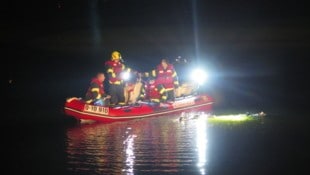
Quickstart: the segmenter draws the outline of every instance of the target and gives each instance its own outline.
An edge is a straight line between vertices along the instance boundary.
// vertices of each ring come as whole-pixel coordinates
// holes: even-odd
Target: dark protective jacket
[[[86,103],[91,103],[105,96],[104,86],[103,83],[99,82],[97,78],[93,78],[91,81],[90,86],[87,91],[85,99],[86,101]]]
[[[161,102],[166,101],[167,97],[166,92],[166,90],[162,84],[158,84],[155,80],[150,80],[152,81],[147,82],[144,87],[145,99],[148,99],[155,102]]]
[[[156,70],[154,70],[151,72],[151,76],[154,77],[156,77],[156,81],[158,84],[162,84],[166,90],[167,91],[173,90],[176,86],[177,88],[179,84],[178,79],[178,77],[173,65],[172,64],[168,64],[167,68],[165,70],[161,64],[157,66]]]
[[[119,85],[123,83],[122,77],[121,76],[122,72],[128,71],[129,72],[130,72],[130,68],[126,68],[124,64],[123,63],[109,60],[110,61],[106,61],[105,64],[107,71],[109,82],[111,84]]]

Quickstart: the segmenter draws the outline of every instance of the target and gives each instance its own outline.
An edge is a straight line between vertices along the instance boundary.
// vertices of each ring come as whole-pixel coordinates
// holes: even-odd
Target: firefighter
[[[156,77],[156,81],[158,84],[162,84],[165,89],[167,93],[167,100],[170,101],[174,101],[175,99],[175,89],[179,87],[179,84],[178,77],[173,65],[168,63],[169,62],[165,59],[162,59],[160,64],[157,67],[155,71],[154,69],[151,73],[151,77]]]
[[[166,102],[167,98],[167,94],[165,89],[163,85],[158,83],[155,78],[150,78],[145,84],[143,89],[142,87],[142,95],[143,99],[149,100],[149,101],[158,103],[162,102]]]
[[[121,105],[125,104],[124,91],[124,81],[122,75],[127,72],[129,73],[130,72],[130,68],[126,68],[126,67],[123,63],[123,61],[120,52],[117,51],[113,51],[111,55],[111,60],[106,61],[105,64],[108,76],[109,82],[109,90],[111,97],[110,101],[111,105],[115,105],[119,104]]]
[[[96,77],[95,77],[91,80],[90,87],[89,87],[85,96],[85,99],[86,103],[90,104],[107,105],[108,105],[108,99],[111,97],[105,93],[104,88],[103,81],[104,83],[105,77],[104,73],[98,72],[100,73],[97,73]]]

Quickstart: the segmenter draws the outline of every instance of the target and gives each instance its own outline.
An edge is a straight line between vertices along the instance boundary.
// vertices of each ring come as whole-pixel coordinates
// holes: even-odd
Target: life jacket
[[[152,101],[157,101],[159,102],[161,100],[166,100],[167,98],[165,88],[160,84],[156,81],[155,80],[151,82],[147,82],[145,85],[144,90],[145,88],[146,98],[151,100]]]
[[[112,84],[120,84],[122,83],[121,74],[124,69],[125,69],[125,65],[120,62],[117,62],[109,60],[105,64],[107,67],[107,72],[109,75],[109,83]]]
[[[165,70],[161,64],[159,65],[158,65],[156,70],[157,72],[156,78],[156,82],[159,84],[162,84],[165,88],[166,90],[170,90],[174,89],[174,77],[175,72],[174,68],[172,64],[168,64],[167,68]]]

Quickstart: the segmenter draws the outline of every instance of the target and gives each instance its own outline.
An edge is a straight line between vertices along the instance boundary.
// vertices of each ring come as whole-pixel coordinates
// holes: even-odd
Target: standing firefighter
[[[109,82],[109,87],[111,98],[110,103],[112,104],[110,105],[115,105],[120,104],[120,105],[124,104],[125,99],[124,98],[124,84],[123,77],[124,73],[128,72],[129,73],[130,72],[130,68],[126,68],[124,64],[123,65],[122,60],[120,52],[116,51],[113,51],[111,55],[111,60],[105,62],[105,64],[108,76]]]
[[[175,89],[179,87],[178,77],[173,65],[168,63],[169,62],[165,59],[162,59],[160,64],[157,66],[156,70],[153,70],[151,74],[153,74],[150,76],[156,77],[156,83],[158,84],[162,84],[165,89],[167,93],[167,100],[170,101],[174,101],[175,99]]]

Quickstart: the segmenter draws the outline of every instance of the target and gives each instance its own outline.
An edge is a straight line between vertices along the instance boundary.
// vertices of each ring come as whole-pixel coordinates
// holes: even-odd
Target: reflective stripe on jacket
[[[152,101],[158,102],[161,101],[165,101],[167,98],[166,91],[164,87],[162,86],[164,85],[159,84],[155,81],[151,83],[150,82],[146,83],[144,89],[145,89],[146,97],[146,98],[151,100]]]
[[[156,73],[156,80],[158,84],[162,84],[165,88],[165,89],[169,91],[169,90],[173,90],[175,86],[179,84],[177,74],[172,64],[168,64],[167,68],[165,70],[161,64],[157,66]],[[153,74],[154,74],[153,70],[152,73]]]
[[[103,84],[99,82],[97,78],[93,78],[90,84],[90,86],[87,91],[86,95],[86,99],[85,97],[87,103],[90,103],[95,101],[96,100],[100,99],[105,93]]]
[[[120,62],[112,61],[110,60],[105,63],[107,70],[108,77],[109,79],[109,83],[112,84],[121,84],[123,82],[121,77],[121,73],[125,70],[125,65]],[[129,68],[128,70],[130,70]]]

